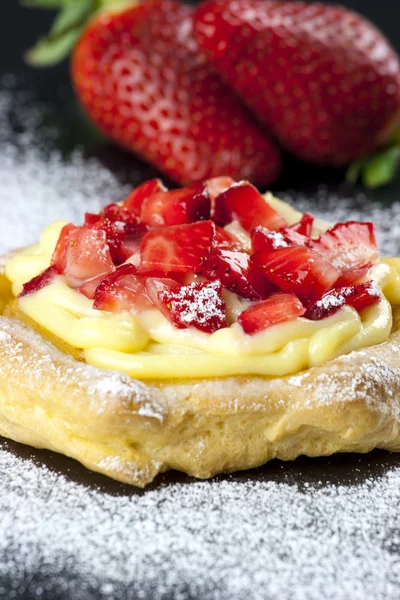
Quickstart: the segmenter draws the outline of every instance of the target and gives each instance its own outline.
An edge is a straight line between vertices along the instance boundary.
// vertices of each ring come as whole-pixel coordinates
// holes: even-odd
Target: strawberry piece
[[[271,296],[272,294],[280,292],[279,288],[265,277],[264,271],[258,261],[258,253],[257,253],[250,256],[248,272],[248,279],[251,286],[255,291],[259,298],[265,299]]]
[[[46,270],[23,285],[23,291],[19,294],[19,298],[36,292],[51,284],[52,282],[59,274],[58,270],[56,266],[49,266]]]
[[[357,268],[343,272],[335,284],[335,288],[345,287],[353,284],[363,277],[367,274],[369,270],[373,265],[372,263],[368,263]]]
[[[285,229],[286,232],[294,232],[306,237],[310,238],[311,237],[314,220],[314,217],[310,213],[306,212],[302,215],[301,220],[297,223]]]
[[[325,257],[336,267],[341,270],[342,276],[346,276],[347,283],[352,283],[359,278],[359,269],[364,268],[367,264],[375,262],[380,258],[375,236],[373,223],[361,223],[353,221],[344,223],[339,223],[320,236],[318,239],[309,241],[308,245],[313,249]]]
[[[127,209],[116,204],[109,204],[104,210],[99,221],[95,222],[92,227],[102,230],[106,233],[107,240],[112,258],[115,264],[120,264],[126,260],[127,256],[128,245],[126,243],[121,253],[121,248],[125,239],[132,236],[136,238],[140,237],[148,228],[142,223]]]
[[[273,230],[279,229],[287,225],[285,219],[273,208],[267,202],[253,185],[246,181],[242,181],[233,185],[219,195],[215,200],[215,207],[214,220],[220,225],[225,225],[233,220],[238,220],[244,229],[250,231],[256,226],[261,225]]]
[[[210,282],[195,282],[189,285],[181,286],[175,284],[172,286],[167,284],[162,280],[158,280],[155,289],[157,293],[158,307],[165,316],[179,329],[193,327],[207,333],[212,333],[217,330],[228,326],[226,307],[222,297],[222,284],[218,281]],[[148,285],[152,285],[150,279]]]
[[[62,230],[52,258],[52,265],[56,267],[59,273],[63,273],[72,287],[79,287],[84,283],[100,276],[105,276],[114,270],[114,267],[107,242],[106,233],[101,230],[95,230],[84,226],[80,227],[76,227],[72,225],[66,225]]]
[[[196,221],[209,219],[211,210],[211,201],[205,184],[198,183],[185,188],[171,191],[154,194],[145,199],[142,205],[141,216],[142,222],[152,228],[185,224],[191,223]]]
[[[160,179],[154,179],[145,182],[131,192],[128,196],[123,202],[123,206],[137,217],[140,217],[143,202],[149,197],[154,194],[168,191]]]
[[[326,294],[318,301],[313,305],[307,309],[306,318],[313,320],[319,320],[335,313],[344,305],[349,305],[359,311],[380,301],[382,297],[379,289],[374,281],[367,282],[358,284],[354,286],[348,286],[339,288],[331,291]]]
[[[264,330],[273,325],[297,318],[301,316],[305,313],[305,309],[299,299],[293,294],[278,293],[263,301],[257,303],[242,312],[239,316],[238,321],[246,334],[254,334]]]
[[[252,286],[249,280],[249,265],[250,259],[249,255],[244,252],[232,251],[227,250],[213,249],[206,260],[203,270],[204,275],[209,279],[221,281],[223,287],[245,298],[256,300],[260,299],[261,297]]]
[[[198,7],[195,17],[195,31],[201,47],[221,75],[235,90],[285,147],[299,157],[309,161],[330,165],[345,165],[354,160],[371,153],[388,139],[397,126],[400,112],[400,63],[398,57],[386,38],[366,19],[342,6],[331,6],[320,3],[253,0],[209,0]]]
[[[100,214],[86,213],[85,212],[84,225],[90,227],[91,227],[95,225],[102,220],[102,216]]]
[[[103,280],[97,288],[95,293],[93,306],[95,309],[118,313],[118,312],[125,311],[136,313],[152,307],[153,305],[146,288],[146,278],[138,274],[133,264],[127,264],[121,266]]]
[[[139,270],[145,272],[153,271],[159,273],[182,272],[200,272],[204,261],[212,246],[215,234],[215,225],[210,221],[203,221],[197,223],[157,229],[147,232],[143,238],[141,245],[141,258]]]
[[[272,250],[280,248],[286,248],[295,245],[304,245],[307,240],[304,236],[294,231],[289,231],[289,228],[284,228],[279,231],[273,231],[261,226],[259,226],[252,230],[251,235],[251,239],[253,252]]]
[[[225,190],[232,186],[235,182],[231,177],[225,176],[220,176],[222,177],[217,177],[210,179],[205,182],[206,184],[208,193],[212,201],[213,202],[217,196]]]
[[[294,246],[286,248],[280,248],[270,251],[263,251],[255,253],[252,258],[262,269],[266,278],[279,287],[282,291],[297,294],[303,301],[314,302],[320,299],[327,291],[331,289],[341,273],[321,255],[308,248],[300,246]]]
[[[280,152],[241,102],[222,81],[209,64],[200,54],[193,32],[193,7],[171,0],[147,0],[113,11],[103,11],[89,23],[75,49],[72,62],[72,76],[77,94],[92,120],[100,130],[123,147],[131,150],[164,172],[175,181],[184,184],[226,174],[238,179],[246,177],[258,185],[267,185],[276,179],[280,169]]]
[[[222,250],[243,250],[242,244],[238,238],[230,232],[218,226],[215,226],[215,246]]]

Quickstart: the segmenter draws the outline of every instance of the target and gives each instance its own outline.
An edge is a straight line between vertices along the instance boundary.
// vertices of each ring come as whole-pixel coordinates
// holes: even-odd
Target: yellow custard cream
[[[361,314],[349,306],[345,306],[332,316],[316,321],[299,318],[276,325],[252,336],[246,335],[235,320],[239,312],[246,307],[246,301],[239,301],[234,294],[227,292],[225,296],[229,316],[233,322],[229,327],[208,335],[195,329],[177,329],[155,308],[136,315],[126,312],[115,314],[93,309],[91,300],[69,287],[62,276],[57,278],[53,283],[37,292],[19,299],[19,307],[28,317],[73,347],[82,349],[87,362],[103,368],[119,370],[141,379],[202,378],[235,375],[285,376],[318,365],[356,349],[382,343],[389,337],[392,327],[392,305],[400,304],[400,258],[385,259],[369,271],[367,279],[374,279],[384,295],[381,302],[363,310]],[[25,283],[49,266],[53,250],[64,222],[56,222],[45,229],[39,243],[10,260],[6,267],[6,275],[12,284],[13,294],[17,296]],[[280,201],[267,197],[289,222],[297,222],[301,215]]]

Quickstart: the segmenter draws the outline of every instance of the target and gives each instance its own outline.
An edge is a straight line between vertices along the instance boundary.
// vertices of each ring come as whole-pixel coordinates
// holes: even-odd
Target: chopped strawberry
[[[99,229],[105,231],[112,258],[115,264],[120,264],[126,260],[126,253],[127,249],[126,244],[123,252],[121,252],[121,248],[125,239],[132,236],[139,237],[148,229],[142,222],[127,209],[116,204],[111,204],[106,207],[101,215],[101,219],[93,224],[93,228]]]
[[[286,234],[284,229],[280,231],[273,231],[261,226],[258,226],[252,230],[251,235],[252,248],[253,252],[272,250],[280,248],[286,248],[295,245],[290,238],[290,236]],[[302,241],[303,236],[294,232],[294,235],[299,237],[299,241]],[[299,243],[296,245],[304,245]]]
[[[349,305],[359,311],[380,301],[382,297],[379,289],[374,281],[370,281],[356,285],[343,287],[331,291],[326,294],[318,301],[308,309],[305,315],[307,319],[318,320],[327,317],[335,313],[344,305]]]
[[[267,202],[253,185],[246,181],[242,181],[233,185],[226,190],[219,194],[215,200],[215,209],[214,220],[220,225],[225,225],[233,220],[237,219],[245,230],[250,231],[256,226],[261,225],[273,230],[277,230],[287,225],[285,219],[271,206]]]
[[[46,270],[23,285],[23,289],[18,298],[34,293],[51,284],[55,277],[57,277],[59,274],[58,270],[56,266],[49,266]]]
[[[353,284],[366,275],[370,269],[374,265],[370,262],[366,264],[354,269],[343,272],[335,284],[335,288],[345,287]]]
[[[84,225],[90,227],[102,220],[102,216],[100,214],[86,213],[85,214]]]
[[[270,251],[262,251],[254,254],[253,259],[262,269],[266,278],[279,287],[282,291],[295,294],[305,301],[312,302],[319,300],[327,291],[331,289],[341,273],[329,261],[319,254],[308,248],[301,246],[293,246],[286,248],[280,248]]]
[[[235,235],[228,231],[218,226],[215,226],[215,246],[222,250],[243,250],[243,246],[239,239]]]
[[[343,223],[339,223],[321,235],[318,239],[309,241],[308,245],[314,250],[318,252],[329,260],[336,268],[340,269],[342,276],[345,276],[345,280],[348,284],[353,283],[360,277],[359,272],[360,267],[364,268],[367,264],[376,262],[379,258],[379,252],[377,246],[374,230],[374,225],[371,223],[361,223],[353,221]]]
[[[272,294],[280,292],[279,288],[265,277],[264,271],[258,261],[258,253],[257,253],[250,256],[248,272],[248,279],[251,286],[255,291],[259,298],[265,299],[271,296]]]
[[[200,272],[203,263],[213,244],[215,233],[215,225],[210,221],[203,221],[197,223],[157,229],[147,232],[143,238],[141,245],[141,261],[139,267],[140,272],[154,271],[158,273],[183,272]]]
[[[278,293],[263,301],[257,303],[247,309],[239,315],[238,321],[246,334],[253,334],[264,330],[273,325],[297,318],[301,316],[305,313],[305,309],[299,299],[293,294]]]
[[[136,269],[133,264],[127,264],[122,266],[102,280],[95,293],[93,308],[113,312],[127,311],[135,313],[152,307],[153,305],[147,291],[145,277],[137,274]]]
[[[136,216],[139,217],[141,213],[142,204],[147,198],[154,194],[162,192],[167,192],[167,189],[164,185],[160,179],[154,179],[145,182],[131,192],[128,196],[123,202],[123,206]]]
[[[302,215],[301,220],[297,223],[286,229],[290,230],[308,238],[311,237],[314,220],[314,217],[310,213],[306,212]]]
[[[193,327],[207,333],[212,333],[217,330],[228,326],[226,307],[222,297],[222,284],[218,281],[210,282],[195,282],[186,286],[168,285],[159,280],[156,288],[157,292],[158,307],[165,316],[179,329]]]
[[[252,286],[249,280],[249,266],[250,256],[245,252],[222,250],[215,248],[211,252],[205,262],[203,272],[206,277],[212,280],[218,280],[222,282],[223,287],[245,298],[256,300],[260,299],[261,297]]]
[[[70,223],[63,227],[61,231],[54,251],[52,257],[52,265],[55,265],[60,273],[64,272],[66,266],[67,256],[68,250],[69,252],[70,241],[80,228]]]
[[[142,222],[152,228],[178,225],[191,223],[196,221],[209,219],[211,210],[211,201],[205,184],[198,183],[185,188],[153,194],[144,200],[142,205],[141,216]]]
[[[231,177],[227,176],[222,176],[220,177],[215,177],[205,181],[207,188],[209,194],[212,201],[213,202],[218,195],[228,188],[232,186],[235,182]]]
[[[114,267],[107,242],[105,231],[90,228],[85,226],[78,227],[67,225],[62,230],[52,258],[52,265],[56,267],[59,272],[64,274],[72,287],[79,287],[86,282],[100,276],[105,276],[114,270]]]

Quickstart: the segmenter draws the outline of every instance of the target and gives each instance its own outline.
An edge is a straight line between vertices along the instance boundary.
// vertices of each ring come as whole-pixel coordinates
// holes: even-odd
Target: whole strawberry
[[[195,29],[198,41],[221,75],[242,97],[285,147],[303,159],[321,164],[343,165],[371,153],[387,140],[400,121],[400,62],[394,51],[381,33],[367,20],[341,6],[331,6],[316,3],[256,0],[209,0],[198,8],[195,19]]]
[[[78,96],[90,117],[100,130],[119,144],[136,153],[154,165],[174,180],[183,184],[225,174],[237,179],[248,179],[263,187],[276,179],[280,170],[280,155],[274,144],[262,130],[238,97],[221,81],[218,75],[199,53],[193,30],[193,9],[173,0],[147,0],[142,3],[122,3],[117,0],[107,0],[108,7],[92,19],[80,34],[72,56],[72,78]],[[35,50],[31,58],[36,59]]]

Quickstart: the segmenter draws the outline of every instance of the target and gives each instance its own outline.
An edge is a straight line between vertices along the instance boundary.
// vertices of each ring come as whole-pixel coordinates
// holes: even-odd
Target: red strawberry
[[[52,258],[52,265],[56,267],[59,273],[63,273],[72,287],[79,287],[84,283],[101,276],[105,276],[114,270],[114,266],[111,257],[106,237],[106,233],[101,230],[94,230],[86,226],[78,227],[71,225],[66,225],[62,230]]]
[[[206,182],[207,186],[207,190],[209,194],[212,201],[214,201],[217,196],[223,191],[232,186],[235,182],[231,177],[225,176],[221,176],[210,179]]]
[[[400,115],[400,62],[395,52],[381,33],[363,17],[340,6],[330,6],[319,3],[254,0],[209,0],[199,7],[195,16],[195,31],[200,45],[222,76],[241,96],[286,148],[305,160],[328,165],[344,165],[375,150],[396,128]]]
[[[95,293],[93,308],[117,313],[125,310],[135,313],[153,306],[146,287],[146,278],[137,274],[136,269],[133,265],[129,264],[120,267],[102,280]]]
[[[242,244],[238,238],[230,232],[218,226],[215,226],[215,244],[219,249],[230,250],[243,250]]]
[[[273,325],[297,318],[301,316],[305,313],[305,309],[299,299],[293,294],[278,293],[263,301],[257,303],[247,309],[239,315],[238,321],[246,334],[253,334],[263,330]]]
[[[341,270],[341,283],[345,281],[347,284],[351,284],[365,274],[371,264],[379,260],[379,252],[377,246],[373,223],[361,223],[353,221],[343,223],[339,223],[320,236],[317,240],[310,240],[309,245],[312,249],[320,253],[336,267]]]
[[[101,131],[122,146],[132,150],[178,182],[185,184],[224,174],[237,178],[247,178],[259,185],[266,185],[276,179],[280,169],[279,152],[267,134],[262,131],[252,116],[199,53],[197,43],[193,33],[193,8],[172,0],[151,0],[129,4],[123,8],[115,1],[118,10],[103,11],[90,21],[73,52],[72,77],[79,98],[91,118]],[[107,3],[112,8],[113,0]]]
[[[148,285],[153,288],[152,297],[156,296],[157,300],[155,302],[166,317],[179,329],[193,327],[207,333],[212,333],[217,330],[228,326],[226,307],[222,297],[222,284],[217,281],[210,283],[195,282],[187,286],[171,285],[166,284],[163,280],[153,281],[149,278]]]
[[[279,229],[287,225],[285,219],[270,205],[266,201],[255,187],[248,182],[242,181],[233,185],[219,195],[215,200],[215,209],[214,220],[219,224],[225,225],[233,220],[237,219],[245,230],[250,231],[258,225],[262,225],[271,229]]]
[[[245,298],[257,300],[263,297],[258,294],[249,281],[249,266],[250,258],[248,254],[244,252],[225,250],[215,248],[211,252],[206,260],[203,268],[203,272],[206,277],[212,280],[216,279],[222,282],[223,287]]]
[[[308,248],[300,246],[287,247],[274,250],[257,252],[252,258],[262,269],[266,278],[285,292],[294,293],[307,302],[314,302],[320,299],[327,291],[331,289],[341,273],[321,255]]]
[[[44,271],[40,274],[32,279],[28,282],[23,285],[23,289],[19,296],[19,298],[36,292],[49,285],[55,278],[59,274],[58,270],[56,266],[51,266]]]
[[[306,212],[302,215],[301,220],[297,223],[287,228],[287,231],[291,231],[299,234],[306,237],[311,237],[314,220],[314,217],[310,213]]]
[[[115,204],[111,204],[106,206],[103,212],[99,215],[99,219],[95,222],[94,215],[90,215],[86,214],[85,223],[92,223],[91,228],[102,230],[106,233],[107,242],[110,250],[111,256],[115,264],[121,264],[126,260],[128,247],[125,243],[123,251],[121,251],[123,244],[127,237],[136,239],[141,237],[147,229],[146,225],[140,222],[138,218],[130,211],[126,208]]]
[[[327,317],[335,313],[343,306],[347,304],[359,311],[380,301],[382,297],[378,287],[374,281],[370,281],[353,286],[343,287],[331,291],[326,294],[318,301],[308,309],[305,315],[307,319],[318,320]]]
[[[164,192],[168,191],[160,179],[154,179],[145,182],[138,187],[133,190],[123,202],[123,206],[128,210],[138,217],[140,217],[142,205],[145,200],[152,195],[157,193]]]
[[[197,183],[188,187],[167,192],[161,192],[153,194],[144,200],[141,211],[141,220],[147,225],[152,228],[177,225],[191,223],[196,221],[209,219],[211,210],[211,200],[207,190],[207,185],[202,183]]]
[[[200,272],[205,258],[209,252],[213,243],[215,234],[215,225],[210,221],[203,221],[197,223],[157,229],[147,232],[143,238],[141,245],[141,259],[139,267],[140,272],[155,272],[162,273],[179,272],[183,273],[190,272]]]
[[[265,227],[259,226],[252,230],[251,235],[251,239],[253,252],[289,247],[295,245],[305,245],[308,239],[304,236],[289,228],[284,228],[278,231],[274,231],[270,230]]]

